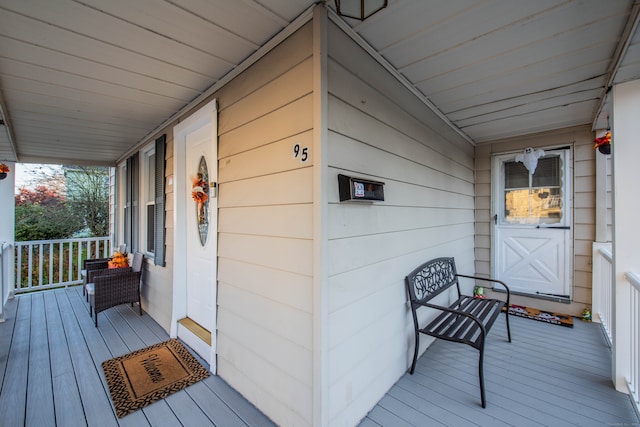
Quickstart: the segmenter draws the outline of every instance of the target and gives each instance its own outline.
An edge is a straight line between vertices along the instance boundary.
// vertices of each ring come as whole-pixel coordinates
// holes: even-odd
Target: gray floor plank
[[[115,418],[115,410],[111,402],[109,392],[108,385],[101,366],[102,362],[115,356],[105,341],[103,336],[103,332],[119,340],[119,336],[110,323],[104,319],[100,320],[104,323],[102,330],[95,327],[95,325],[88,315],[88,309],[85,300],[77,293],[65,291],[64,295],[71,306],[78,320],[78,325],[86,341],[91,344],[88,348],[88,359],[91,363],[101,383],[104,393],[96,394],[96,399],[104,400],[103,405],[107,405]],[[124,417],[115,420],[120,426],[129,427],[147,426],[149,423],[143,411],[137,411]],[[126,346],[122,345],[118,348],[126,353]],[[89,424],[91,424],[91,420],[88,416]]]
[[[192,385],[185,390],[194,401],[216,426],[233,427],[245,427],[247,426],[218,396],[201,381]]]
[[[83,403],[86,421],[89,426],[117,426],[118,424],[114,418],[114,412],[106,397],[106,392],[102,380],[97,372],[84,336],[67,295],[65,291],[56,291],[57,298],[63,324],[71,352],[71,357],[78,386],[81,396],[93,397],[83,399]],[[91,347],[92,351],[96,346],[93,342]]]
[[[376,407],[369,413],[368,417],[373,421],[382,426],[407,427],[416,426],[404,420],[397,415],[378,405]]]
[[[489,391],[494,383],[496,387],[501,387],[511,392],[521,394],[525,399],[528,395],[533,399],[540,397],[542,401],[561,406],[581,414],[589,413],[589,417],[604,422],[608,421],[615,422],[620,411],[628,407],[628,401],[607,399],[602,396],[592,398],[584,394],[583,389],[594,384],[592,379],[584,379],[579,387],[572,389],[561,387],[551,387],[544,380],[540,380],[540,369],[535,372],[521,370],[514,370],[506,371],[503,364],[494,363],[490,360],[485,360],[485,380]],[[441,358],[432,364],[431,368],[445,370],[457,371],[459,366],[452,359]],[[607,388],[611,397],[611,384]],[[473,372],[465,372],[473,375]]]
[[[107,310],[100,314],[99,328],[95,328],[79,286],[18,296],[6,305],[6,321],[0,324],[0,410],[2,416],[2,425],[40,427],[46,420],[45,414],[51,414],[51,406],[55,411],[55,418],[51,415],[49,420],[57,426],[170,426],[275,426],[272,422],[221,379],[214,376],[120,419],[115,416],[104,374],[101,367],[102,361],[169,339],[168,334],[146,314],[140,316],[137,308],[123,305]],[[42,403],[42,407],[35,407],[37,402]]]
[[[1,323],[0,334],[0,353],[0,391],[3,384],[11,341],[15,323],[16,313],[18,305],[18,300],[14,298],[8,301],[4,309],[4,317],[5,321]]]
[[[424,412],[409,405],[406,401],[397,399],[387,394],[378,404],[378,405],[401,418],[412,425],[444,426],[461,425],[460,420],[455,420],[453,419],[447,420],[447,424],[440,422],[428,412]]]
[[[186,391],[187,390],[181,390],[166,397],[165,399],[172,410],[183,425],[188,426],[214,426],[213,421],[208,418],[198,405],[194,402]]]
[[[477,370],[478,352],[468,346],[437,340],[419,360],[414,375],[404,375],[363,421],[361,425],[373,422],[383,426],[395,426],[397,421],[392,414],[406,422],[406,409],[390,407],[388,398],[392,397],[447,425],[512,426],[571,426],[639,425],[640,421],[634,411],[628,395],[615,391],[610,378],[611,355],[599,325],[574,320],[574,328],[566,328],[521,318],[511,317],[513,343],[507,343],[504,337],[506,329],[502,322],[497,322],[487,340],[485,359],[485,381],[487,393],[487,408],[483,409],[480,404]],[[411,425],[421,425],[417,418],[409,420]]]
[[[274,427],[275,425],[271,420],[266,417],[252,404],[246,400],[243,396],[230,386],[221,378],[217,376],[211,376],[202,382],[208,387],[240,418],[249,426],[254,427]]]
[[[36,293],[31,295],[32,308],[31,313],[31,329],[29,359],[29,375],[27,393],[26,425],[55,426],[55,420],[52,379],[48,345],[47,328],[42,326],[47,324],[42,293]]]
[[[47,328],[49,339],[49,348],[53,389],[53,402],[56,409],[56,425],[61,426],[81,426],[86,424],[82,403],[76,381],[68,345],[64,331],[56,298],[54,292],[45,292],[44,297],[47,320]]]
[[[465,346],[438,341],[420,358],[416,375],[404,375],[362,422],[362,426],[457,425],[498,426],[503,425],[534,426],[635,424],[639,422],[628,396],[613,390],[610,379],[610,352],[597,325],[577,323],[572,330],[519,318],[512,318],[513,343],[507,343],[503,338],[504,327],[497,324],[488,339],[485,372],[488,402],[486,410],[480,407],[477,374],[477,352]],[[7,321],[0,325],[0,355],[7,355],[0,363],[1,392],[0,410],[7,425],[41,425],[52,406],[37,408],[32,403],[47,401],[55,408],[55,425],[78,425],[165,426],[191,425],[274,426],[272,422],[220,378],[213,376],[193,386],[121,419],[115,417],[101,366],[103,360],[168,339],[168,335],[147,315],[139,316],[137,309],[124,305],[101,312],[100,327],[96,329],[88,315],[87,306],[78,289],[50,291],[37,296],[21,295],[7,305]],[[41,323],[46,326],[40,331],[35,328]],[[30,376],[51,378],[37,379]]]
[[[18,301],[18,306],[15,321],[6,368],[5,374],[0,395],[0,414],[2,414],[2,421],[8,426],[20,426],[25,423],[26,398],[28,367],[29,342],[30,330],[30,298]]]

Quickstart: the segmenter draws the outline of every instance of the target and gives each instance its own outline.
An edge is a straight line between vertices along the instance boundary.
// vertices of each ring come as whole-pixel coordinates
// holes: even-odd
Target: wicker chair
[[[87,283],[92,283],[88,278],[90,271],[99,270],[103,270],[108,268],[108,258],[99,258],[97,259],[87,259],[83,261],[83,270],[81,271],[81,275],[83,278],[83,295],[86,296],[88,302],[88,294],[86,293]]]
[[[141,252],[134,252],[131,267],[90,271],[87,275],[87,296],[89,300],[90,317],[95,311],[95,322],[97,328],[97,314],[113,306],[129,302],[133,305],[134,302],[138,302],[141,316],[142,312],[140,297],[140,279],[141,279],[144,256]]]
[[[93,286],[89,295],[90,309],[90,315],[95,314],[95,326],[98,327],[98,313],[114,306],[126,303],[131,303],[138,302],[141,316],[143,314],[140,302],[140,285],[141,271],[134,271],[130,268],[120,268],[116,269],[112,269],[105,273],[93,276]]]

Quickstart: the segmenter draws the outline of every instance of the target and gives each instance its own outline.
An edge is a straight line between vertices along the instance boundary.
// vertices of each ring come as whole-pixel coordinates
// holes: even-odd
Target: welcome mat
[[[573,318],[569,315],[553,312],[546,311],[534,308],[511,304],[509,308],[509,314],[516,316],[528,318],[544,322],[572,328],[573,326]]]
[[[210,374],[178,340],[173,339],[118,357],[103,362],[102,365],[110,391],[111,397],[118,417],[122,417],[201,380],[207,378]]]

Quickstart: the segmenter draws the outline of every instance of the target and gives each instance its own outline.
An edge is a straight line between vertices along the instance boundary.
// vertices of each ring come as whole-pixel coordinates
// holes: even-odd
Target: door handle
[[[537,225],[536,228],[539,229],[554,229],[569,230],[570,228],[570,226],[554,226],[542,227],[539,225]]]

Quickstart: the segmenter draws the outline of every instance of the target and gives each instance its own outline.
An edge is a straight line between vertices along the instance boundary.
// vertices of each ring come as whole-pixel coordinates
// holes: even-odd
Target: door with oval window
[[[571,149],[564,148],[544,151],[540,150],[494,156],[492,165],[493,221],[492,263],[494,277],[506,282],[513,291],[532,296],[570,301],[572,285],[572,237],[571,180],[572,172]]]
[[[171,336],[178,336],[209,363],[211,371],[215,373],[217,280],[217,196],[216,192],[217,170],[217,102],[213,101],[174,127],[175,181],[175,241],[174,292]]]

